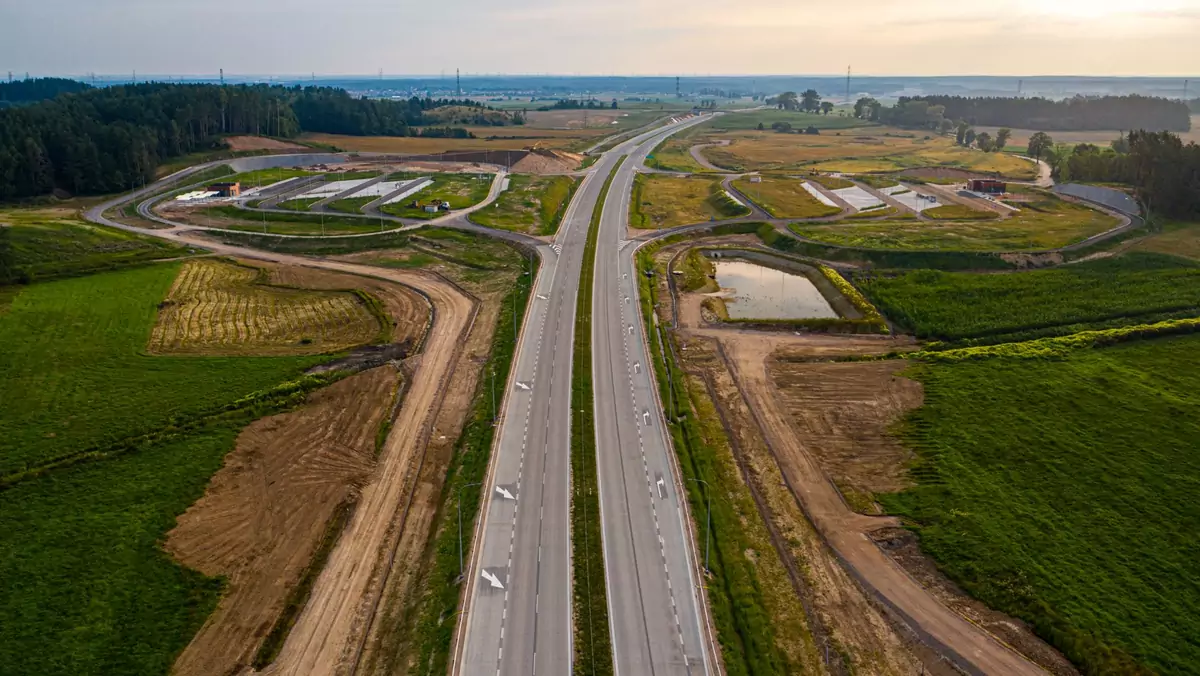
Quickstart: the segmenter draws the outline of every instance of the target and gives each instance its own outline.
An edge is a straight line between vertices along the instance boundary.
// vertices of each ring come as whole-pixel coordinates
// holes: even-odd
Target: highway
[[[517,676],[570,673],[573,661],[570,526],[570,408],[575,316],[584,251],[591,217],[604,183],[619,157],[635,149],[644,155],[666,135],[699,120],[670,125],[641,135],[606,152],[584,179],[566,213],[551,253],[544,257],[502,409],[498,440],[484,492],[485,500],[467,576],[466,614],[453,670],[455,674]],[[686,571],[671,579],[677,592],[637,598],[662,605],[651,611],[611,588],[627,585],[625,578],[609,576],[610,592],[621,601],[612,605],[614,628],[629,622],[646,628],[646,618],[672,617],[675,607],[688,626],[697,626],[695,596],[687,592]],[[616,645],[619,665],[641,665],[649,636],[674,636],[655,627],[646,630],[642,645],[626,642]],[[672,575],[687,568],[687,554],[682,545],[682,523],[673,523],[663,531],[670,534]],[[687,655],[693,665],[704,663],[696,629],[687,630]],[[610,246],[608,256],[598,259],[597,278],[608,278],[613,253]],[[617,557],[642,553],[640,540],[637,549],[622,544],[607,550]],[[657,577],[639,570],[646,585],[666,584],[660,561]],[[670,664],[686,653],[668,646],[661,658]],[[684,673],[688,671],[640,671],[634,666],[625,674]],[[653,538],[653,523],[647,519],[641,536]],[[621,656],[620,650],[635,650],[630,659]],[[644,399],[656,417],[658,407]],[[628,199],[628,180],[623,184]]]
[[[638,273],[632,257],[636,244],[626,240],[631,189],[636,171],[657,142],[657,138],[638,146],[619,168],[603,207],[593,291],[593,373],[599,479],[606,574],[616,673],[630,676],[699,675],[713,673],[709,662],[707,622],[692,548],[680,481],[667,440],[663,412],[653,380],[638,298]]]

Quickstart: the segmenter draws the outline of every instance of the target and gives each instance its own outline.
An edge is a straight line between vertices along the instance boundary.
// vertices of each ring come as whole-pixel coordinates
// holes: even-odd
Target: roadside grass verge
[[[819,201],[804,189],[802,180],[798,179],[775,177],[761,177],[757,184],[746,178],[734,180],[732,185],[775,218],[785,219],[818,218],[835,215],[841,212],[841,208],[828,206]]]
[[[335,201],[327,205],[329,209],[343,213],[358,214],[362,214],[362,208],[368,204],[377,200],[377,196],[371,196],[367,197],[353,197]]]
[[[472,214],[469,218],[480,225],[541,236],[552,235],[556,233],[567,208],[581,180],[570,176],[551,176],[511,175],[509,188],[492,204]]]
[[[606,179],[592,214],[585,248],[577,302],[572,379],[572,440],[571,453],[572,489],[571,514],[574,635],[574,672],[586,676],[608,675],[614,672],[608,612],[595,439],[594,398],[592,375],[592,304],[596,251],[603,208],[613,180],[625,157],[621,157]]]
[[[674,335],[653,321],[654,309],[658,302],[656,286],[645,273],[652,270],[658,277],[666,272],[656,268],[653,258],[654,244],[637,253],[637,267],[639,271],[639,303],[673,447],[685,479],[683,488],[688,498],[693,521],[698,521],[711,505],[712,517],[710,572],[705,587],[726,673],[731,675],[787,673],[788,658],[778,649],[774,626],[755,567],[746,554],[749,544],[744,516],[754,513],[754,506],[739,511],[728,497],[731,493],[740,497],[746,486],[737,483],[738,476],[722,473],[709,435],[717,433],[710,427],[706,429],[694,403],[687,378],[674,355]],[[770,556],[773,552],[768,542],[764,549],[755,549],[756,556]],[[707,487],[688,478],[701,479],[716,487],[711,495]],[[695,532],[699,535],[705,529],[699,526]]]
[[[523,324],[536,272],[535,268],[521,278],[503,300],[498,313],[499,319],[488,356],[474,396],[470,416],[456,444],[443,487],[434,534],[427,559],[427,570],[420,585],[421,593],[414,626],[403,629],[401,633],[411,644],[399,648],[397,660],[402,663],[408,654],[413,656],[414,673],[430,676],[447,672],[456,627],[461,618],[458,611],[463,587],[475,581],[459,579],[458,525],[457,516],[461,506],[463,534],[473,533],[480,506],[487,493],[479,486],[463,487],[485,480],[496,429],[493,424],[490,391],[486,384],[493,370],[496,383],[507,383],[520,328]],[[515,309],[516,325],[503,320],[513,315]]]
[[[894,187],[900,185],[893,177],[871,174],[859,174],[852,177],[854,180],[867,185],[878,190]]]
[[[661,229],[713,220],[747,216],[751,210],[736,203],[726,195],[719,180],[708,178],[682,177],[659,175],[639,174],[635,176],[630,203],[630,227],[637,229]]]
[[[854,187],[854,183],[847,179],[835,176],[820,174],[809,174],[804,177],[805,179],[821,185],[830,190],[836,190]]]
[[[925,385],[926,402],[901,429],[918,456],[910,472],[919,485],[901,493],[877,496],[890,513],[902,515],[942,570],[967,592],[996,609],[1023,620],[1087,674],[1193,673],[1200,660],[1200,594],[1200,550],[1193,535],[1200,523],[1200,509],[1194,499],[1200,463],[1195,444],[1200,435],[1200,368],[1194,358],[1200,335],[1149,340],[1014,359],[1004,355],[915,365],[910,374]],[[997,348],[1031,348],[1030,343],[963,350],[995,353]],[[1046,345],[1070,342],[1073,337],[1037,341]]]
[[[999,218],[1000,214],[994,211],[977,209],[961,204],[944,204],[940,206],[925,210],[921,213],[928,218],[939,220],[982,220]]]
[[[321,197],[316,198],[300,198],[283,201],[276,204],[275,208],[292,211],[306,212],[310,210],[313,205],[326,198]]]
[[[921,338],[968,345],[1007,342],[1157,321],[1163,319],[1200,316],[1200,265],[1185,259],[1150,253],[1128,253],[1120,256],[1053,268],[1006,275],[985,275],[924,270],[894,275],[860,274],[859,286],[892,321]]]
[[[214,219],[210,227],[261,233],[265,230],[267,234],[310,235],[345,234],[376,232],[382,229],[394,229],[403,225],[394,221],[382,221],[372,218],[298,212],[294,214],[268,211],[255,211],[227,205],[204,208],[201,212],[205,217]]]
[[[308,171],[294,168],[276,167],[239,173],[226,179],[231,182],[241,182],[243,189],[250,187],[262,187],[271,185],[288,179],[305,177],[317,175],[317,172]]]

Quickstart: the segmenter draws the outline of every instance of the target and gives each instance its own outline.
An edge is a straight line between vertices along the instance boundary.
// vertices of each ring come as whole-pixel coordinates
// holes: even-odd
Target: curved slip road
[[[702,118],[646,133],[605,153],[578,189],[540,273],[502,409],[501,425],[484,494],[486,498],[467,574],[468,589],[452,673],[522,676],[571,673],[573,659],[572,573],[570,555],[570,410],[575,318],[582,263],[591,217],[606,178],[619,157],[635,147],[650,148],[663,137]],[[633,620],[624,614],[613,617],[614,627]],[[606,267],[613,259],[599,257],[599,266]],[[619,664],[625,646],[617,645]]]

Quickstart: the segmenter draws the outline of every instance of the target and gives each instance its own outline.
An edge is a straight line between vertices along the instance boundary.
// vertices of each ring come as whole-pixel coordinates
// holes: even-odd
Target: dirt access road
[[[742,391],[769,445],[779,458],[787,483],[815,527],[850,572],[917,632],[925,641],[970,673],[1041,676],[1047,673],[942,604],[882,551],[866,533],[898,524],[894,518],[865,516],[853,511],[830,481],[818,462],[808,451],[785,410],[765,362],[775,348],[749,340],[723,340],[726,351]]]
[[[377,268],[349,263],[266,252],[211,242],[200,243],[190,239],[187,227],[147,231],[111,221],[102,214],[123,201],[119,199],[87,210],[85,217],[95,223],[201,247],[218,254],[373,277],[410,286],[424,294],[435,308],[434,318],[402,408],[378,460],[377,469],[369,484],[364,486],[355,513],[331,555],[277,660],[263,673],[308,675],[344,673],[356,662],[363,634],[373,615],[389,549],[399,535],[396,522],[402,515],[409,475],[424,446],[448,382],[452,379],[457,355],[477,312],[477,302],[442,277],[419,272]]]

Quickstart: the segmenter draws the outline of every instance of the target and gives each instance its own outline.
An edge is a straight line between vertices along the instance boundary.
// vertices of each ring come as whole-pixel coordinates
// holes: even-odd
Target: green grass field
[[[808,180],[821,185],[831,190],[836,190],[853,187],[854,183],[847,179],[835,176],[820,174],[811,174],[804,177]]]
[[[13,264],[29,278],[33,280],[76,275],[159,259],[189,255],[185,247],[107,227],[88,224],[77,219],[71,210],[57,208],[0,210],[0,222],[8,224],[4,234],[11,249]]]
[[[378,199],[378,197],[372,196],[366,197],[354,197],[335,201],[326,206],[331,210],[345,213],[360,214],[364,206]]]
[[[230,182],[240,182],[243,189],[270,185],[287,179],[313,176],[317,173],[298,169],[282,167],[256,170],[240,173],[225,179]]]
[[[870,122],[850,117],[844,117],[836,115],[824,115],[774,109],[764,109],[723,115],[699,126],[706,131],[715,133],[738,130],[755,130],[760,123],[767,130],[771,130],[772,125],[777,122],[788,122],[795,130],[801,130],[810,126],[823,130],[837,130],[877,126]]]
[[[1024,338],[1147,323],[1174,316],[1200,316],[1200,264],[1158,254],[1136,253],[1050,269],[996,275],[923,270],[892,277],[865,277],[859,286],[890,319],[917,336],[948,341],[976,340],[990,342],[1019,335]]]
[[[216,603],[221,583],[175,565],[159,546],[177,516],[200,496],[243,424],[292,405],[326,380],[312,379],[278,388],[324,358],[233,358],[149,357],[144,352],[159,306],[180,266],[167,263],[22,287],[0,318],[0,338],[7,347],[0,356],[0,401],[0,524],[0,578],[11,582],[0,588],[0,672],[16,674],[164,674]]]
[[[493,176],[488,173],[482,181],[474,174],[436,174],[432,176],[433,183],[412,197],[422,205],[434,202],[449,202],[452,210],[457,210],[474,206],[487,198],[491,187]],[[409,208],[406,203],[395,203],[382,207],[383,212],[400,217],[426,220],[436,218],[447,212],[427,213],[421,208]]]
[[[733,181],[733,186],[760,206],[774,218],[816,218],[834,215],[840,213],[841,209],[823,204],[806,191],[801,180],[790,178],[762,177],[760,183],[753,183],[748,179],[744,178]]]
[[[580,179],[568,176],[548,176],[512,175],[508,189],[502,193],[495,203],[471,215],[473,222],[490,227],[518,231],[533,235],[551,236],[557,231],[571,198],[579,184]]]
[[[933,208],[924,210],[922,215],[935,220],[983,220],[999,218],[999,214],[994,211],[979,210],[962,204],[944,204]]]
[[[1005,219],[985,219],[876,224],[793,225],[793,229],[798,234],[809,239],[844,246],[883,249],[915,250],[1010,251],[1052,249],[1078,242],[1116,227],[1119,223],[1117,219],[1104,213],[1039,191],[1032,193],[1032,201],[1021,204],[1021,211]]]
[[[325,198],[302,198],[283,201],[278,203],[274,208],[294,211],[305,212],[309,211],[312,206]]]
[[[322,358],[239,358],[151,357],[144,354],[158,308],[176,276],[179,264],[164,264],[34,285],[21,290],[0,319],[0,373],[0,397],[6,404],[0,408],[0,477],[60,458],[161,429],[175,419],[191,417],[293,377]]]
[[[911,472],[919,485],[903,493],[879,496],[887,511],[907,518],[920,535],[923,549],[964,589],[991,606],[1025,620],[1088,674],[1200,674],[1200,667],[1200,528],[1200,453],[1196,453],[1200,430],[1200,336],[1159,339],[1075,352],[1060,360],[994,359],[915,367],[915,375],[925,386],[926,402],[906,427],[919,456]]]
[[[396,228],[402,224],[384,219],[382,226],[379,219],[373,218],[307,213],[286,214],[275,212],[257,212],[226,205],[205,208],[203,212],[206,217],[215,220],[205,223],[214,227],[247,232],[296,235],[330,235],[364,233]]]
[[[630,202],[630,226],[639,229],[660,229],[689,224],[746,216],[750,211],[729,199],[725,194],[718,179],[709,178],[638,174],[635,179]]]

